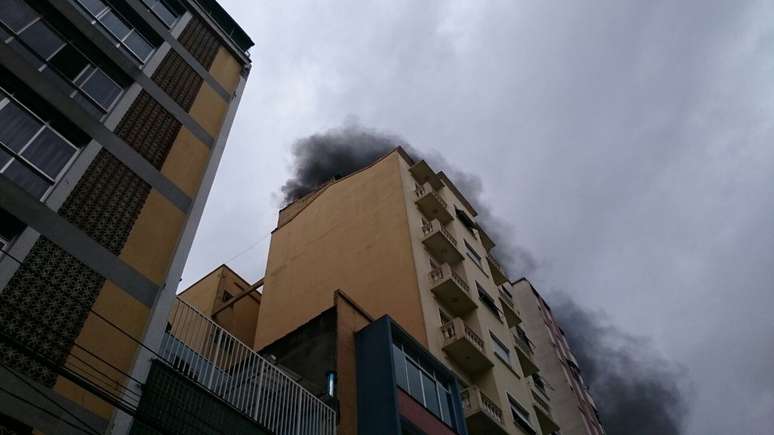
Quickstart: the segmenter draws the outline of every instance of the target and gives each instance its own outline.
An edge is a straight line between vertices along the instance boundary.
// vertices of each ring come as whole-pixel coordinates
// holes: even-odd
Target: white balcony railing
[[[159,354],[181,373],[203,386],[241,412],[277,435],[336,435],[336,413],[332,408],[295,381],[279,368],[268,361],[196,309],[180,299],[176,299],[171,312]]]

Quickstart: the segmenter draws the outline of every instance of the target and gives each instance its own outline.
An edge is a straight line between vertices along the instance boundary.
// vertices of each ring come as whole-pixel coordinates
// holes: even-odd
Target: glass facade
[[[400,343],[393,343],[392,351],[397,385],[446,424],[453,427],[453,399],[449,383],[445,381],[429,367],[420,363],[415,355]]]

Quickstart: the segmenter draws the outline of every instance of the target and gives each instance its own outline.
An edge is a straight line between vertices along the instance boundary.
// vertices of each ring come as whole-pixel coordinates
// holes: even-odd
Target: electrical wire
[[[69,411],[65,407],[46,395],[36,387],[29,382],[20,375],[13,369],[7,366],[4,366],[13,376],[33,390],[39,395],[71,417],[77,421],[85,427],[89,429],[86,433],[90,432],[97,435],[101,434],[95,429],[87,423]]]
[[[20,396],[19,396],[0,386],[0,391],[14,398],[19,401],[24,403],[43,412],[56,419],[68,425],[81,432],[89,434],[92,433],[82,428],[69,421],[64,419],[50,411],[35,404],[31,402]]]

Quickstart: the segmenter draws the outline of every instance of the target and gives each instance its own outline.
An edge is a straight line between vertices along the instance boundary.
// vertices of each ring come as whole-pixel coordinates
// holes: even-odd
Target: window
[[[513,419],[515,424],[525,429],[530,433],[535,433],[530,422],[530,414],[524,407],[520,405],[518,401],[509,394],[507,396]]]
[[[224,290],[221,300],[222,302],[226,302],[233,298],[233,297],[229,292]]]
[[[14,32],[18,32],[38,17],[38,14],[31,8],[21,0],[4,0],[0,2],[0,21]]]
[[[36,198],[42,199],[51,186],[57,181],[67,165],[75,156],[77,148],[66,140],[46,123],[33,115],[15,101],[0,92],[0,172]]]
[[[25,227],[25,224],[9,213],[2,209],[0,209],[0,250],[7,250],[9,245],[13,240],[17,236],[22,232]],[[0,252],[0,256],[2,256],[4,252]]]
[[[499,320],[501,320],[499,310],[494,300],[482,286],[476,280],[476,284],[480,300],[489,311]]]
[[[112,9],[101,0],[77,0],[86,12],[94,18],[93,24],[99,23],[117,42],[120,46],[136,60],[144,64],[149,58],[155,48],[131,23]],[[159,5],[160,12],[152,9],[157,15],[165,13]]]
[[[475,222],[462,210],[455,207],[455,211],[456,215],[473,237],[478,238],[475,232],[476,226]]]
[[[453,406],[451,391],[447,383],[442,381],[432,369],[425,364],[420,364],[414,356],[410,355],[402,344],[393,343],[392,349],[397,385],[405,391],[426,408],[449,426],[453,426],[452,412]]]
[[[467,251],[466,254],[474,263],[483,274],[488,277],[488,275],[484,270],[482,262],[482,258],[476,251],[468,242],[467,240],[463,240]]]
[[[501,341],[490,331],[490,336],[494,344],[494,351],[497,357],[510,366],[511,363],[510,358],[510,353],[508,347]]]
[[[171,27],[177,19],[178,15],[174,9],[168,4],[162,0],[143,0],[143,2],[167,27]]]
[[[80,51],[24,3],[17,0],[9,0],[22,12],[8,14],[5,7],[0,8],[0,19],[6,24],[19,22],[22,16],[33,21],[24,26],[9,26],[16,34],[8,43],[23,57],[35,66],[38,70],[47,75],[46,79],[57,82],[61,86],[66,87],[70,97],[79,102],[83,108],[101,119],[113,106],[122,93],[123,88],[92,62]]]

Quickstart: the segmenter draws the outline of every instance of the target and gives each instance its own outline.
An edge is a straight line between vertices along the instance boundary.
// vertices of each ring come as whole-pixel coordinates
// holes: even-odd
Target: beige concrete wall
[[[198,192],[202,177],[209,161],[210,151],[206,144],[205,144],[198,139],[186,128],[182,126],[161,169],[161,173],[171,181],[191,198],[194,198]]]
[[[262,302],[255,345],[260,348],[283,336],[333,305],[333,291],[341,288],[362,304],[364,309],[377,317],[388,313],[422,343],[426,343],[426,330],[420,306],[414,261],[411,248],[403,188],[399,169],[400,155],[394,152],[368,169],[352,175],[331,185],[292,219],[273,233],[268,258]]]

